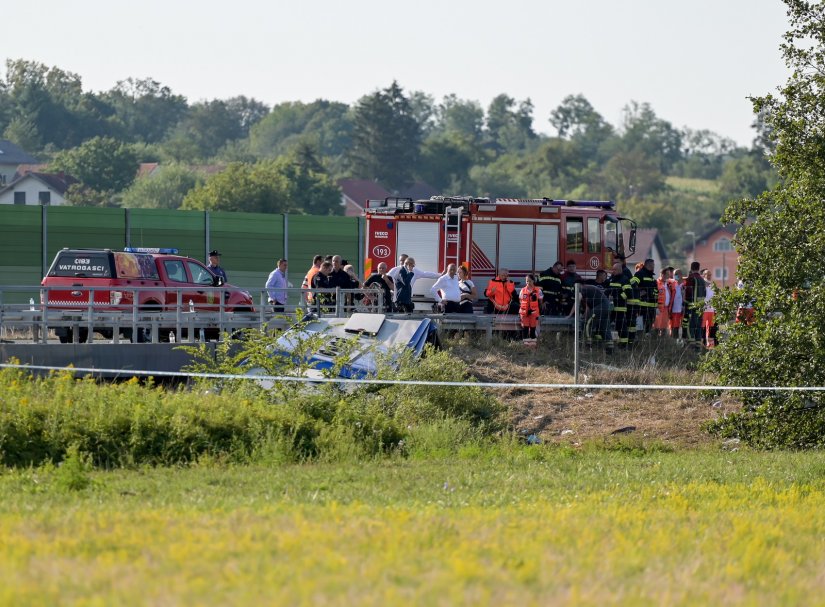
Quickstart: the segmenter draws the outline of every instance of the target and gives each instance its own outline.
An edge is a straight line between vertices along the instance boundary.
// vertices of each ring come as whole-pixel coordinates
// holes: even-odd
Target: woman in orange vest
[[[540,312],[543,299],[543,294],[542,289],[535,284],[535,275],[529,274],[525,278],[526,286],[521,289],[519,295],[519,303],[520,301],[519,314],[522,328],[523,342],[527,345],[535,345],[537,341],[537,329],[540,319]]]

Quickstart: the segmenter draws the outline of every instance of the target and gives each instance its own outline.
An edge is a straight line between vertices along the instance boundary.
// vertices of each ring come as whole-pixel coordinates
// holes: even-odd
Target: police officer
[[[222,277],[224,283],[228,283],[227,275],[224,269],[219,265],[220,261],[221,253],[216,250],[212,250],[209,254],[209,261],[207,267],[214,275]]]

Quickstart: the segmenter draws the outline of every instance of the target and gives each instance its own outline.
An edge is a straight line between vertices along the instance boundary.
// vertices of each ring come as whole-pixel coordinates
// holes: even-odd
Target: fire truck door
[[[418,269],[426,271],[439,272],[443,270],[439,262],[441,221],[398,221],[397,226],[397,250],[399,254],[405,253],[414,258]],[[413,296],[420,295],[430,297],[430,288],[435,283],[435,279],[417,279],[414,285]]]

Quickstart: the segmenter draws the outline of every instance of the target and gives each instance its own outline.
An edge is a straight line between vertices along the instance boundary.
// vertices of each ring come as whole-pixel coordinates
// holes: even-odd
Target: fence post
[[[41,205],[41,253],[42,251],[41,260],[41,278],[46,276],[48,260],[47,261],[48,250],[48,234],[47,205]]]
[[[125,247],[131,247],[131,222],[130,209],[125,207],[124,212],[124,235]]]
[[[209,260],[209,253],[211,250],[211,221],[209,211],[205,209],[204,214],[204,259]]]
[[[580,312],[579,300],[580,284],[575,282],[574,289],[574,374],[573,379],[575,384],[579,384],[579,338],[580,320],[579,316]]]

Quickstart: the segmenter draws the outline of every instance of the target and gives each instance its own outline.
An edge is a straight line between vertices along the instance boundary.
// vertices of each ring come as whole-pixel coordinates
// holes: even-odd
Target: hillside
[[[508,388],[495,391],[496,395],[509,406],[512,423],[520,434],[537,434],[543,441],[574,444],[610,436],[613,431],[632,426],[636,429],[626,433],[630,436],[686,446],[695,446],[711,443],[717,440],[702,430],[703,423],[739,406],[735,399],[725,396],[708,396],[692,391],[671,391],[569,390]],[[447,345],[455,355],[467,363],[475,377],[484,382],[573,383],[573,360],[572,337],[551,333],[544,336],[537,350],[529,349],[518,343],[496,338],[492,344],[466,337],[450,341]],[[580,383],[651,385],[655,384],[694,385],[713,382],[694,370],[699,354],[666,338],[653,338],[637,346],[633,352],[607,356],[597,349],[581,351]]]

